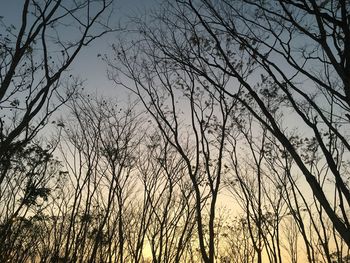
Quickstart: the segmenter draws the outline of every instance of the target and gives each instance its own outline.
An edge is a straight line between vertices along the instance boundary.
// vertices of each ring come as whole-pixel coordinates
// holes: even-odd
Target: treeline
[[[199,126],[206,125],[208,130],[200,134],[200,145],[195,144],[193,137],[193,127],[185,123],[178,142],[181,147],[172,145],[171,141],[154,126],[154,122],[146,112],[138,112],[136,104],[121,107],[114,101],[76,93],[67,104],[69,111],[65,119],[51,122],[56,131],[51,140],[33,141],[17,152],[5,177],[1,189],[1,261],[15,262],[202,262],[199,241],[204,242],[204,248],[209,250],[209,244],[213,242],[213,255],[215,262],[254,262],[259,259],[270,262],[298,262],[302,261],[319,262],[337,262],[341,256],[346,263],[347,247],[309,194],[305,190],[292,161],[264,129],[255,126],[251,119],[243,125],[227,114],[227,127],[224,118],[214,114],[203,123],[202,119],[191,119]],[[306,138],[303,143],[300,138],[300,149],[307,158],[313,158],[314,150],[302,148],[311,145]],[[204,106],[212,111],[221,105],[214,103]],[[174,137],[168,130],[167,135]]]

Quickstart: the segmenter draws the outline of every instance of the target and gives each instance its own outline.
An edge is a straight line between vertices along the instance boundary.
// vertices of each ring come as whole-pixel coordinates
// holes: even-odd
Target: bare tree
[[[66,122],[64,126],[66,140],[61,142],[61,148],[70,177],[73,194],[68,204],[71,208],[65,238],[65,249],[64,256],[65,260],[82,260],[88,262],[94,262],[98,260],[106,261],[115,258],[121,263],[127,258],[125,240],[125,232],[127,208],[133,194],[136,181],[134,174],[136,156],[133,155],[143,136],[138,130],[141,122],[132,106],[123,109],[117,104],[105,99],[93,99],[88,96],[78,95],[69,104],[73,114]]]
[[[201,90],[211,91],[215,90],[235,100],[271,133],[285,149],[286,153],[291,156],[307,183],[318,206],[328,218],[345,243],[350,247],[350,226],[348,218],[349,214],[350,194],[348,179],[348,154],[350,147],[348,142],[349,106],[349,47],[350,43],[349,18],[350,1],[289,1],[285,0],[273,1],[242,1],[238,2],[224,1],[216,2],[204,0],[193,0],[169,2],[155,17],[155,23],[146,25],[142,23],[138,28],[142,42],[150,49],[158,50],[156,54],[145,51],[157,64],[168,63],[207,81],[210,85],[201,86]],[[319,178],[312,167],[305,160],[300,149],[296,148],[290,135],[296,128],[312,136],[322,160],[329,168],[325,177]],[[224,75],[229,78],[228,85],[223,85],[217,78]],[[266,98],[280,101],[279,107],[275,108]],[[149,67],[146,58],[143,65]],[[326,191],[330,187],[334,188],[332,192]],[[120,49],[119,54],[123,54],[124,50]]]
[[[39,225],[45,227],[44,213],[46,207],[52,205],[50,196],[55,188],[57,177],[64,177],[59,164],[53,156],[59,138],[53,139],[38,137],[39,132],[48,126],[50,116],[73,95],[80,86],[82,82],[68,73],[69,68],[76,59],[80,51],[97,38],[112,30],[108,25],[108,13],[111,9],[112,1],[84,1],[76,2],[60,0],[56,1],[40,1],[24,0],[19,21],[17,25],[6,25],[6,17],[1,17],[0,26],[1,30],[0,39],[0,187],[0,208],[3,212],[0,220],[2,226],[0,236],[3,245],[1,254],[5,257],[17,249],[15,244],[24,244],[28,241],[33,243],[27,245],[32,247],[27,252],[29,258],[31,251],[35,251],[37,239],[29,239],[25,242],[20,239],[30,232],[41,239]],[[5,240],[11,240],[14,246],[7,247]],[[10,259],[21,262],[24,258]],[[56,123],[58,128],[62,127],[62,123]],[[33,258],[37,255],[33,252]],[[13,228],[17,229],[14,234]]]
[[[153,262],[179,262],[183,260],[183,256],[186,252],[186,247],[193,234],[195,227],[195,221],[194,216],[195,212],[194,205],[193,190],[189,187],[189,183],[186,174],[187,168],[184,161],[175,149],[169,143],[165,137],[156,131],[153,131],[146,141],[145,149],[142,152],[143,156],[140,157],[139,168],[139,176],[145,197],[149,212],[149,219],[145,237],[152,255]]]
[[[43,128],[54,111],[68,99],[80,85],[79,81],[71,77],[66,73],[70,66],[84,46],[88,45],[94,40],[112,30],[106,22],[108,13],[112,2],[107,0],[74,2],[61,0],[57,1],[37,1],[27,0],[23,2],[21,20],[17,29],[15,25],[6,26],[2,20],[0,27],[4,30],[0,38],[0,55],[1,59],[0,84],[0,105],[2,114],[0,125],[0,151],[1,165],[0,184],[1,184],[11,163],[11,156],[22,148],[35,137],[38,132]],[[69,30],[74,37],[64,37]]]
[[[204,87],[211,84],[195,75],[186,65],[171,63],[165,60],[159,60],[159,54],[157,48],[141,41],[130,53],[126,51],[127,47],[120,46],[116,51],[122,67],[106,58],[110,66],[134,81],[135,87],[122,83],[114,75],[110,76],[119,84],[123,85],[133,91],[141,100],[160,130],[171,146],[177,150],[186,164],[188,177],[194,190],[195,200],[197,229],[200,251],[204,262],[213,262],[216,256],[215,247],[215,223],[216,205],[221,187],[222,176],[226,171],[223,163],[224,155],[224,145],[230,125],[229,115],[235,103],[221,91],[206,92]],[[216,80],[223,86],[227,84],[226,75],[218,75]],[[203,210],[207,203],[209,209]],[[188,115],[184,114],[185,110],[188,110]]]

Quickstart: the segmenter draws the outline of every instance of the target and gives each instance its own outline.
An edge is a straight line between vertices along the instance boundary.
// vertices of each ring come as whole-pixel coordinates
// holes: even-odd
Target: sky
[[[75,62],[72,66],[72,73],[80,77],[85,80],[85,89],[89,92],[95,93],[98,95],[111,96],[121,100],[125,99],[125,91],[121,87],[117,87],[110,81],[106,78],[106,64],[97,56],[100,54],[108,53],[110,49],[110,45],[114,42],[117,36],[112,34],[95,41],[90,47],[83,49]],[[115,5],[115,17],[112,19],[117,22],[118,20],[127,21],[128,16],[147,15],[148,10],[158,7],[156,4],[157,0],[116,0]],[[15,24],[20,21],[21,11],[23,3],[23,0],[0,0],[0,16],[4,17],[4,22],[7,24]]]
[[[126,99],[126,91],[121,87],[116,87],[107,77],[107,65],[97,55],[111,52],[111,46],[116,40],[118,33],[112,33],[97,40],[94,44],[82,51],[78,60],[75,61],[74,69],[79,76],[86,80],[86,88],[99,95],[120,97],[120,99]],[[120,17],[115,20],[122,20],[122,25],[127,21],[129,17],[133,17],[141,15],[147,15],[150,9],[154,8],[156,0],[117,0],[115,3],[115,14]]]
[[[118,34],[112,33],[97,40],[89,46],[83,49],[71,67],[71,73],[75,76],[79,76],[84,82],[84,89],[99,96],[109,96],[126,97],[125,91],[121,88],[116,87],[112,82],[108,80],[106,71],[107,67],[105,63],[101,59],[97,54],[104,54],[110,52],[112,43],[116,41],[117,35]],[[116,24],[119,20],[127,24],[128,17],[133,17],[141,15],[145,15],[146,17],[150,9],[157,7],[158,0],[116,0],[114,3],[114,13],[112,19]],[[6,25],[18,25],[21,17],[22,8],[24,0],[0,0],[0,15]]]

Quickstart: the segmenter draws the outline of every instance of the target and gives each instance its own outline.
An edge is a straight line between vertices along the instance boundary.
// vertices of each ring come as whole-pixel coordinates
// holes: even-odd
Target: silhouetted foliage
[[[44,1],[24,0],[20,25],[6,25],[5,18],[0,18],[0,140],[0,262],[7,262],[233,262],[237,263],[250,262],[349,262],[350,228],[349,142],[350,96],[350,2],[345,0],[295,0],[257,1],[165,0],[146,20],[132,19],[117,43],[111,46],[113,54],[99,55],[108,66],[108,76],[116,85],[124,87],[132,94],[128,103],[84,93],[80,89],[82,82],[68,71],[82,49],[96,39],[113,30],[108,24],[112,15],[112,0],[80,1]],[[63,117],[53,119],[53,114],[65,104]]]

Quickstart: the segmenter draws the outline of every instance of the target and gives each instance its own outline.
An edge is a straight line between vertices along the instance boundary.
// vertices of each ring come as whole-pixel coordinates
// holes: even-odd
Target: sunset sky
[[[203,0],[0,0],[0,262],[165,262],[169,263],[286,262],[350,262],[350,58],[350,0],[319,1]]]

